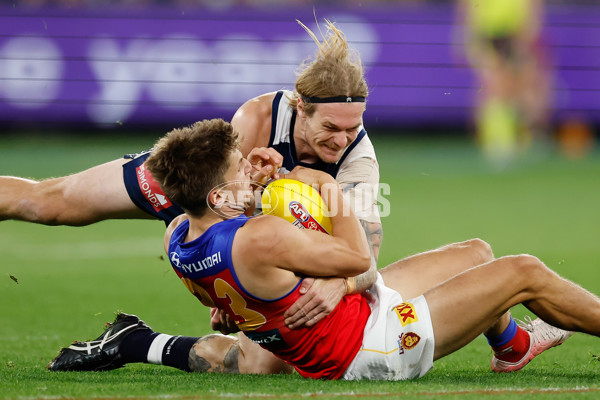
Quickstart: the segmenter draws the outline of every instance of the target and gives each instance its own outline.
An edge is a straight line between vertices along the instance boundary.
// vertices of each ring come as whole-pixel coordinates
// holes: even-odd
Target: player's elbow
[[[364,272],[368,271],[371,268],[373,260],[372,256],[370,252],[371,251],[364,252],[361,258],[361,266]]]
[[[354,266],[354,270],[352,276],[359,275],[369,270],[371,266],[371,257],[369,253],[357,252],[357,256],[353,257],[355,265]]]

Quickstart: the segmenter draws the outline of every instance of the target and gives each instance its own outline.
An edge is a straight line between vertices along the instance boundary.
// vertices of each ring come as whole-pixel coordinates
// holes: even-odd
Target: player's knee
[[[45,181],[32,183],[20,191],[16,207],[16,218],[22,220],[30,222],[48,225],[57,225],[62,224],[61,215],[65,215],[65,201],[63,192],[57,184],[59,178]]]
[[[25,199],[20,203],[21,213],[27,221],[45,225],[54,226],[58,225],[81,226],[87,224],[72,217],[75,213],[73,209],[69,208],[64,198],[55,196],[44,199]]]
[[[89,212],[90,208],[88,204],[82,201],[76,188],[71,187],[64,178],[60,178],[50,181],[41,182],[39,188],[31,198],[23,200],[23,213],[27,213],[27,220],[33,222],[46,225],[86,226],[99,220]]]
[[[467,253],[472,265],[480,265],[488,262],[493,260],[494,256],[491,247],[488,243],[483,240],[478,238],[468,240],[450,245],[458,249],[462,252],[467,252]]]
[[[493,252],[491,247],[488,243],[483,240],[478,238],[474,238],[462,243],[464,243],[468,248],[470,248],[474,256],[477,260],[477,264],[481,264],[486,263],[493,260],[494,258]]]
[[[544,267],[544,265],[538,257],[528,254],[519,254],[521,255],[514,256],[516,260],[516,261],[521,268],[528,269],[533,269],[541,267]]]
[[[43,201],[33,198],[26,197],[20,200],[17,206],[17,214],[21,220],[46,225],[57,225],[57,216],[54,210]]]
[[[528,282],[541,282],[543,279],[550,271],[540,259],[534,256],[527,254],[518,255],[509,257],[511,264],[512,270],[516,278],[521,278]]]

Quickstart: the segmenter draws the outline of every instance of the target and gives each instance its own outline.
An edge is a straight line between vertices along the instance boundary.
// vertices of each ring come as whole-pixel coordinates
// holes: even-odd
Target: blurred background
[[[508,160],[533,143],[560,143],[562,150],[578,158],[592,149],[600,119],[600,1],[564,1],[556,0],[376,1],[336,0],[309,2],[302,0],[122,0],[10,0],[0,4],[0,133],[71,132],[90,134],[160,132],[204,118],[222,117],[228,119],[243,102],[259,94],[283,88],[293,88],[296,67],[316,50],[313,42],[294,20],[299,19],[313,29],[326,17],[336,22],[362,57],[371,91],[364,123],[372,135],[384,132],[399,135],[447,134],[473,137],[488,156]]]

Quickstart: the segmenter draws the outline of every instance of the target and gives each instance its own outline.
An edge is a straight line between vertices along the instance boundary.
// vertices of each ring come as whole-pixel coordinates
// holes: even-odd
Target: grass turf
[[[501,399],[524,398],[597,398],[600,394],[600,341],[578,333],[567,344],[547,352],[518,374],[499,375],[489,372],[490,350],[482,337],[458,352],[437,362],[434,369],[421,380],[405,382],[328,382],[303,380],[297,376],[245,376],[188,374],[169,368],[138,364],[106,373],[50,373],[43,368],[59,349],[72,341],[95,338],[117,310],[140,314],[156,331],[193,336],[209,334],[208,313],[179,283],[162,254],[161,241],[164,225],[155,221],[107,221],[81,228],[38,226],[21,222],[0,221],[0,305],[0,398],[59,398],[172,397],[211,398],[234,397],[287,398],[401,397],[430,399],[479,398],[486,395]],[[597,153],[583,160],[569,160],[551,151],[533,153],[500,171],[484,161],[472,145],[459,139],[411,140],[372,135],[381,165],[381,181],[389,185],[391,192],[383,197],[389,202],[390,216],[383,218],[384,242],[380,258],[381,267],[409,254],[477,236],[491,243],[497,256],[526,252],[535,254],[562,275],[600,294],[599,252],[596,243],[600,235],[600,185],[600,158]],[[0,138],[0,174],[42,178],[67,174],[150,146],[155,138],[66,138],[33,136]],[[520,307],[513,310],[518,318],[527,312]],[[462,314],[470,310],[456,310],[457,324]]]

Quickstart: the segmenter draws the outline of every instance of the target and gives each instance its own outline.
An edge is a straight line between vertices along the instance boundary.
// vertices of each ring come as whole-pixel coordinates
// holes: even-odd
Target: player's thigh
[[[442,357],[453,352],[466,345],[492,325],[503,314],[511,307],[527,299],[528,275],[539,270],[542,265],[538,260],[530,256],[508,256],[490,262],[471,269],[450,279],[428,291],[424,294],[428,304],[435,337],[435,359]]]
[[[81,225],[95,222],[106,219],[117,218],[151,218],[134,204],[128,194],[123,177],[123,165],[130,160],[124,159],[117,159],[88,169],[83,171],[63,178],[58,183],[55,193],[59,201],[63,201],[63,211],[61,218],[68,224]]]
[[[293,372],[293,368],[282,360],[249,339],[241,331],[238,335],[240,350],[239,365],[240,373],[257,374],[268,374],[289,373]]]
[[[491,248],[485,241],[478,239],[472,239],[466,241],[449,244],[436,249],[417,254],[397,261],[380,270],[386,286],[398,291],[406,299],[416,297],[446,280],[468,269],[492,260],[493,256]]]

